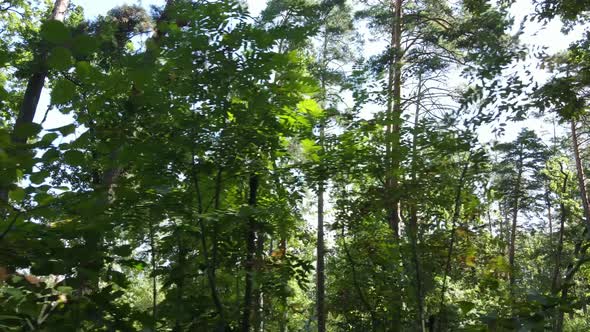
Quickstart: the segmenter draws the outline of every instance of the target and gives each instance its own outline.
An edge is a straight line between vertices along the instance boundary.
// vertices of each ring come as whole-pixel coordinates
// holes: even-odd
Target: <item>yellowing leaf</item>
[[[465,264],[470,267],[476,267],[476,264],[475,259],[476,259],[475,255],[467,255],[465,258]]]

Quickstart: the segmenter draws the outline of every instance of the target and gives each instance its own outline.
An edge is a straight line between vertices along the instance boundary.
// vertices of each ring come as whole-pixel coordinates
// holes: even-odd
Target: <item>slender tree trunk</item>
[[[178,254],[177,260],[178,262],[178,274],[175,276],[176,280],[176,303],[174,304],[176,311],[176,318],[175,323],[174,332],[179,332],[183,331],[182,326],[182,322],[181,318],[184,312],[184,301],[183,297],[184,291],[184,283],[185,275],[184,271],[185,261],[185,255],[186,255],[183,241],[182,240],[182,235],[180,230],[177,226],[176,231]]]
[[[16,145],[14,153],[17,154],[21,153],[20,149],[26,150],[28,148],[23,148],[18,146],[27,143],[28,137],[15,134],[20,128],[32,124],[48,71],[46,64],[48,53],[48,49],[41,49],[38,55],[36,55],[36,59],[40,64],[39,69],[29,77],[24,95],[19,110],[11,137],[12,143]],[[48,20],[63,21],[69,4],[69,0],[55,0],[52,12]],[[2,186],[0,189],[0,205],[4,202],[8,203],[8,196],[9,186]]]
[[[256,235],[257,229],[256,220],[253,215],[248,218],[247,240],[247,252],[245,268],[246,272],[245,283],[244,298],[241,328],[241,332],[250,332],[251,320],[255,306],[254,303],[254,277],[256,253]],[[249,199],[248,203],[251,208],[256,207],[257,203],[257,195],[259,183],[259,176],[256,174],[251,174],[249,178]]]
[[[431,324],[435,326],[434,331],[442,331],[444,321],[443,321],[445,306],[445,300],[447,284],[447,279],[451,271],[451,262],[454,249],[456,234],[456,228],[460,218],[462,201],[462,193],[465,181],[471,160],[472,153],[471,150],[464,166],[463,167],[455,193],[454,208],[451,224],[451,230],[449,246],[447,254],[443,279],[443,283],[441,289],[441,296],[439,304],[439,309],[438,318]]]
[[[194,189],[194,193],[197,199],[197,211],[199,215],[196,219],[199,226],[200,232],[199,236],[201,244],[203,256],[205,263],[207,280],[209,285],[210,291],[217,313],[219,316],[219,325],[223,330],[227,330],[228,326],[225,319],[225,315],[223,305],[219,296],[216,281],[216,272],[217,238],[217,225],[214,226],[213,245],[213,258],[209,252],[209,248],[206,239],[206,229],[203,218],[201,218],[201,214],[204,213],[203,200],[200,188],[198,174],[196,167],[194,163],[195,155],[193,151],[192,156],[193,162],[191,166],[191,175]],[[221,169],[216,176],[216,186],[214,194],[214,204],[216,209],[218,208],[221,182]]]
[[[518,168],[517,173],[516,185],[514,189],[515,193],[514,202],[512,209],[512,218],[510,238],[509,257],[510,272],[509,277],[510,291],[512,296],[514,296],[515,278],[515,249],[517,228],[518,214],[520,207],[519,205],[520,201],[520,196],[522,176],[522,172],[523,164],[522,157],[519,157],[517,168]]]
[[[318,332],[326,332],[325,302],[325,266],[324,257],[325,253],[324,242],[324,219],[323,215],[324,211],[324,186],[322,182],[318,186],[318,197],[317,242],[317,273],[316,271],[317,279],[317,287],[316,302],[317,308]]]
[[[587,232],[587,236],[590,236],[590,207],[585,181],[586,181],[584,172],[584,168],[580,157],[578,137],[577,131],[576,124],[575,120],[571,120],[570,124],[571,126],[572,142],[576,168],[579,189],[582,202],[585,224]]]
[[[552,281],[552,292],[555,293],[559,290],[560,284],[561,257],[563,249],[564,231],[565,223],[567,216],[567,211],[563,199],[560,205],[560,223],[559,227],[558,240],[555,257],[555,264],[553,276]],[[561,193],[563,196],[567,190],[568,174],[563,171],[563,164],[561,172],[564,176]]]
[[[415,197],[411,202],[410,211],[409,230],[408,234],[410,239],[410,243],[412,248],[412,258],[414,267],[417,304],[417,325],[421,331],[425,332],[426,330],[425,326],[423,293],[422,286],[422,279],[419,248],[418,245],[418,219],[417,198]],[[418,188],[417,177],[417,133],[419,122],[420,108],[422,88],[422,77],[420,72],[418,79],[418,87],[415,112],[414,117],[414,130],[412,144],[412,180],[414,187]]]
[[[486,217],[487,217],[490,236],[493,236],[493,230],[494,232],[493,223],[493,219],[491,215],[491,209],[492,205],[490,203],[491,200],[493,205],[493,201],[489,198],[491,187],[490,182],[487,182],[484,191],[484,196],[486,199]]]
[[[545,198],[547,210],[548,225],[549,231],[549,236],[550,244],[553,248],[553,223],[552,208],[552,204],[550,195],[551,191],[549,187],[549,185],[546,180],[545,188],[546,188]]]
[[[287,306],[288,302],[288,297],[286,296],[282,296],[280,300],[283,306],[283,312],[279,320],[279,332],[286,332],[287,330],[288,314]],[[285,238],[281,238],[279,244],[279,249],[283,256],[286,254],[286,250],[287,242]]]
[[[157,268],[156,247],[155,236],[155,228],[153,224],[154,221],[152,216],[150,214],[149,222],[148,227],[149,225],[150,249],[150,255],[152,274],[152,315],[153,325],[152,327],[153,331],[157,331],[157,294],[157,276],[156,272]]]
[[[562,200],[560,204],[560,211],[561,213],[557,249],[555,255],[555,264],[552,282],[551,290],[553,294],[557,294],[561,286],[561,261],[563,249],[564,235],[564,231],[565,223],[567,216],[567,211],[565,205]],[[555,309],[555,315],[553,323],[554,327],[553,332],[561,332],[563,327],[563,311],[557,306]],[[567,189],[568,176],[569,175],[562,170],[564,177],[561,194],[565,194]]]
[[[357,279],[357,275],[356,268],[357,264],[354,260],[350,252],[346,240],[345,227],[346,226],[342,225],[341,233],[343,248],[350,266],[352,274],[351,275],[354,287],[358,295],[361,302],[365,308],[369,313],[371,317],[371,324],[373,332],[377,331],[378,320],[377,319],[377,315],[373,307],[369,302],[365,296],[359,283]]]
[[[402,8],[403,0],[391,0],[392,21],[391,32],[391,52],[388,77],[388,104],[386,117],[386,190],[388,197],[388,218],[389,224],[394,233],[394,237],[399,240],[400,211],[399,207],[400,201],[399,194],[399,177],[398,172],[401,160],[400,156],[401,128],[402,120],[401,115],[402,111],[401,102],[401,88],[402,52],[401,48],[402,18]]]
[[[253,313],[252,317],[253,329],[256,332],[260,332],[263,326],[264,297],[260,286],[258,286],[253,289],[253,297],[254,301],[253,306]],[[264,241],[263,233],[262,235],[258,229],[256,239],[256,249],[255,260],[258,264],[263,261]]]
[[[500,255],[505,256],[506,254],[506,247],[505,245],[507,241],[506,229],[508,221],[507,210],[502,202],[498,203],[499,207],[500,215],[498,219],[499,225],[499,237],[501,240],[500,244],[499,253]]]
[[[319,171],[320,169],[317,197],[317,236],[316,253],[317,257],[316,266],[316,305],[318,332],[326,332],[325,299],[325,254],[324,231],[324,193],[325,189],[324,178],[325,177],[323,164],[320,164]],[[326,104],[326,99],[327,93],[325,72],[328,70],[327,56],[328,50],[328,36],[327,27],[324,27],[323,43],[321,65],[321,96],[322,107],[325,108]],[[319,128],[319,145],[323,154],[324,150],[325,120],[321,118]]]
[[[391,0],[390,9],[392,14],[390,48],[392,52],[388,66],[388,81],[385,141],[386,141],[385,164],[385,198],[388,223],[393,233],[393,238],[396,258],[401,260],[399,250],[400,238],[400,207],[399,170],[401,161],[400,150],[401,135],[400,131],[402,122],[401,114],[402,110],[401,103],[401,88],[402,52],[401,48],[402,18],[402,8],[403,0]],[[402,294],[402,278],[398,277],[393,283],[393,298],[390,330],[393,332],[401,330]]]

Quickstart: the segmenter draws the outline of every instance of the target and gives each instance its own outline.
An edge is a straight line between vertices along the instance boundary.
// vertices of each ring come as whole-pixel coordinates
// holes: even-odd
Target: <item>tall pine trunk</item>
[[[514,190],[515,195],[513,204],[512,209],[512,217],[510,237],[509,252],[509,263],[510,269],[509,278],[510,292],[512,296],[514,296],[515,278],[515,256],[516,240],[517,228],[518,214],[520,207],[520,196],[522,177],[523,168],[523,164],[522,155],[517,162],[517,175],[516,182]]]
[[[385,180],[386,210],[388,223],[393,233],[394,246],[398,247],[400,243],[400,237],[399,228],[401,219],[400,214],[399,170],[401,161],[400,154],[401,136],[400,132],[402,119],[401,114],[402,110],[401,103],[401,88],[402,52],[401,48],[402,18],[402,8],[403,0],[391,0],[390,7],[392,14],[390,47],[391,53],[388,67],[388,82],[386,120],[386,125]],[[394,290],[390,331],[401,331],[402,291],[401,278],[397,277],[392,286]],[[395,257],[401,259],[398,248]]]
[[[422,287],[422,277],[420,259],[420,254],[418,244],[418,215],[417,198],[415,197],[411,200],[410,212],[410,216],[408,233],[412,250],[412,257],[415,275],[415,283],[417,312],[416,325],[422,332],[426,332],[424,314],[424,297]],[[414,117],[414,130],[412,142],[412,181],[415,188],[418,188],[417,177],[417,133],[419,122],[420,108],[422,89],[422,78],[421,73],[419,73],[418,80],[418,87],[415,112]]]

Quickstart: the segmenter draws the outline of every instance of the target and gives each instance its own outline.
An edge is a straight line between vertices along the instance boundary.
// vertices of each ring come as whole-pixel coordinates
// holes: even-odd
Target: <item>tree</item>
[[[501,193],[504,201],[504,207],[507,212],[506,217],[510,216],[511,220],[509,231],[509,246],[508,253],[510,268],[509,280],[511,295],[515,294],[517,268],[515,262],[518,221],[519,213],[536,210],[539,201],[540,183],[536,180],[539,176],[546,159],[546,148],[535,133],[529,130],[523,130],[513,142],[497,144],[494,149],[501,154],[503,159],[499,163],[497,172],[498,176],[497,190]]]

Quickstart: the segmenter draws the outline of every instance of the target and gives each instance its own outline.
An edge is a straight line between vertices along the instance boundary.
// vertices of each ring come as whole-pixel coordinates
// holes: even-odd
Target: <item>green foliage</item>
[[[149,14],[143,7],[123,5],[89,21],[84,18],[82,8],[70,5],[66,21],[48,20],[49,4],[12,0],[0,3],[0,331],[309,331],[317,328],[315,250],[316,229],[309,227],[311,194],[325,192],[326,254],[326,307],[328,331],[383,331],[586,330],[589,268],[578,175],[557,133],[550,150],[534,130],[523,130],[492,146],[477,139],[482,125],[499,117],[531,117],[530,106],[552,111],[579,127],[582,136],[588,134],[587,107],[589,40],[586,36],[560,55],[543,60],[554,76],[533,93],[521,76],[504,77],[505,69],[528,56],[514,34],[506,1],[402,1],[401,22],[394,22],[395,2],[271,0],[259,17],[251,17],[241,1],[171,1]],[[31,81],[50,88],[49,111],[71,116],[72,122],[53,125],[32,122],[44,114],[22,114],[23,105],[30,101]],[[536,9],[541,20],[559,16],[571,25],[584,23],[588,7],[583,1],[538,1]],[[384,49],[371,59],[363,59],[362,42],[366,22],[370,39],[380,40]],[[401,23],[401,51],[391,38],[395,23]],[[516,259],[509,254],[509,244],[516,247]],[[582,154],[582,168],[588,164],[588,155]]]

